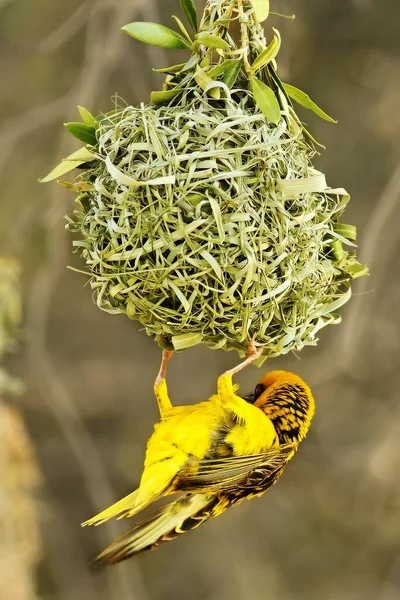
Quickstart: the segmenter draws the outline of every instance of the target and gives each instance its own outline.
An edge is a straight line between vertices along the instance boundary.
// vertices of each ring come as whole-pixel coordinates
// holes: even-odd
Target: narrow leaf
[[[96,129],[92,126],[85,123],[77,122],[72,122],[68,123],[64,123],[65,126],[70,133],[75,137],[86,144],[93,146],[97,146],[97,141],[95,133]]]
[[[227,59],[220,64],[214,67],[206,74],[213,79],[215,79],[220,76],[223,75],[222,81],[226,84],[229,89],[230,89],[234,86],[236,82],[242,67],[242,59]]]
[[[254,76],[250,76],[250,81],[253,94],[256,103],[261,111],[268,120],[276,125],[280,120],[281,116],[279,103],[272,89]]]
[[[148,44],[165,48],[186,49],[190,49],[191,45],[182,35],[162,25],[150,22],[133,22],[123,27],[122,30],[135,39]]]
[[[321,192],[324,192],[327,188],[325,176],[323,173],[317,172],[316,174],[309,177],[292,178],[284,179],[278,179],[276,183],[276,188],[281,191],[284,198],[292,198],[297,195]]]
[[[167,185],[171,184],[174,185],[176,181],[176,177],[172,175],[173,176],[168,176],[156,178],[150,180],[146,180],[142,181],[136,180],[126,174],[115,166],[112,162],[108,156],[105,159],[105,163],[108,171],[110,175],[113,179],[119,183],[132,187],[146,186],[159,185]]]
[[[225,231],[223,225],[221,210],[219,203],[213,198],[209,196],[209,201],[211,206],[216,223],[218,231],[219,237],[219,243],[223,243],[225,239]]]
[[[270,10],[270,1],[268,0],[251,0],[252,4],[253,4],[254,10],[258,20],[260,23],[264,21],[268,18]]]
[[[191,307],[190,303],[188,301],[184,295],[179,289],[172,281],[168,281],[168,285],[172,290],[182,305],[186,314],[190,313]]]
[[[346,224],[338,223],[334,225],[334,231],[341,236],[347,239],[354,241],[356,241],[357,237],[357,230],[355,226]]]
[[[338,122],[332,118],[316,105],[306,93],[299,89],[289,84],[283,83],[284,88],[288,96],[307,109],[311,110],[321,118],[329,122],[334,123]]]
[[[193,0],[180,0],[180,5],[186,16],[191,26],[196,33],[198,30],[197,9]]]
[[[223,78],[223,82],[227,85],[229,89],[232,89],[236,82],[240,73],[242,66],[242,59],[238,59],[232,61],[231,65],[229,65],[225,73]]]
[[[177,336],[173,336],[171,340],[175,350],[182,350],[200,344],[203,340],[202,334],[187,333],[189,334],[184,334]]]
[[[184,25],[180,19],[174,15],[173,15],[172,19],[173,18],[177,24],[184,36],[189,42],[191,44],[193,43],[191,38],[190,37],[190,36]]]
[[[218,278],[218,279],[223,280],[223,277],[222,270],[216,259],[206,250],[201,250],[200,253],[204,260],[206,260],[213,270]]]
[[[365,276],[369,276],[369,271],[368,267],[357,262],[356,264],[350,265],[346,267],[346,272],[354,279]]]
[[[199,69],[196,73],[194,77],[199,86],[204,90],[206,90],[208,86],[215,81],[210,77],[203,71]],[[217,100],[221,99],[220,98],[220,90],[217,88],[212,88],[209,93],[210,96]]]
[[[351,297],[352,292],[350,288],[344,295],[336,300],[324,305],[319,309],[313,313],[312,318],[329,314],[336,311],[349,301]]]
[[[153,69],[154,72],[161,73],[174,74],[178,73],[185,67],[186,63],[182,63],[168,67],[157,69]]]
[[[202,45],[209,48],[227,50],[231,49],[229,43],[224,40],[220,37],[216,35],[210,34],[206,32],[201,32],[196,36],[196,40]]]
[[[85,163],[97,159],[97,156],[93,153],[89,151],[85,146],[76,151],[70,155],[55,167],[48,175],[38,181],[42,182],[48,182],[56,179],[68,172]]]
[[[79,105],[77,106],[78,110],[83,122],[90,126],[94,127],[96,129],[98,125],[98,122],[94,116],[85,108]]]
[[[308,177],[300,178],[296,178],[278,179],[276,185],[277,189],[281,191],[284,198],[292,198],[293,196],[300,195],[307,193],[314,193],[323,192],[327,189],[327,185],[325,175],[317,170],[314,174]]]
[[[330,244],[333,254],[336,260],[336,261],[340,262],[345,256],[345,251],[344,251],[342,242],[340,240],[336,240]]]
[[[276,30],[274,30],[277,34],[267,47],[255,60],[252,65],[252,69],[253,73],[263,68],[276,57],[279,51],[281,44],[281,40],[279,32]]]
[[[179,94],[181,90],[175,88],[170,90],[164,91],[155,91],[151,92],[150,99],[152,103],[158,106],[164,105],[170,101],[174,98]]]
[[[194,53],[193,53],[188,60],[182,69],[182,73],[188,72],[192,70],[195,66],[196,67],[199,61],[199,57]]]
[[[221,75],[225,74],[233,64],[236,64],[237,62],[241,62],[241,59],[227,59],[222,62],[211,69],[207,74],[213,79],[215,79]]]

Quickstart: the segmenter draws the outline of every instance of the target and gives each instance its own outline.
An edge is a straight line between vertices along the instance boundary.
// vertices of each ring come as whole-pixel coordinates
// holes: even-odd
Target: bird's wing
[[[286,444],[261,454],[241,456],[217,459],[205,459],[200,461],[196,467],[190,466],[180,472],[174,487],[176,491],[187,491],[192,493],[207,492],[217,493],[221,491],[228,491],[242,485],[250,485],[251,476],[257,474],[257,479],[266,480],[284,468],[298,447],[292,444]]]

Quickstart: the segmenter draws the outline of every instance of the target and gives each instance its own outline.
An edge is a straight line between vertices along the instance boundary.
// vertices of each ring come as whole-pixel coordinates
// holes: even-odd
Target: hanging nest
[[[155,336],[161,346],[181,349],[201,343],[213,348],[245,350],[253,334],[267,357],[316,343],[318,329],[341,320],[336,310],[351,297],[351,278],[367,273],[354,254],[344,251],[343,244],[354,246],[355,228],[339,221],[350,196],[342,189],[328,189],[324,175],[313,168],[314,146],[291,106],[293,98],[330,120],[303,92],[279,81],[274,60],[280,44],[278,32],[268,46],[251,1],[209,0],[188,62],[169,68],[163,92],[153,92],[151,105],[118,107],[110,113],[97,118],[80,108],[84,123],[67,124],[70,131],[89,144],[59,165],[45,180],[54,179],[79,164],[84,169],[72,184],[65,184],[78,193],[76,210],[68,220],[68,229],[79,234],[74,246],[86,262],[98,307],[111,313],[124,313],[142,324],[148,335]],[[166,28],[152,24],[132,24],[125,28],[133,37],[153,43],[157,32],[164,35]],[[230,34],[230,25],[238,21],[241,26],[241,40],[237,44]],[[192,2],[185,3],[187,16],[196,29]],[[177,44],[190,45],[185,37],[168,30]]]

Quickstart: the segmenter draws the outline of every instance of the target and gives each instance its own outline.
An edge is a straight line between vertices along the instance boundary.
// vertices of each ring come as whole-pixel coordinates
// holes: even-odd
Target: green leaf
[[[164,105],[170,101],[178,95],[182,91],[177,88],[165,91],[153,91],[150,96],[150,99],[152,103],[158,106]]]
[[[189,34],[181,20],[177,17],[173,15],[173,17],[172,17],[175,21],[186,39],[187,39],[191,46],[193,42]]]
[[[277,34],[264,51],[257,57],[253,63],[251,68],[254,73],[259,70],[263,68],[276,57],[280,49],[281,43],[280,33],[276,30],[274,30]]]
[[[311,110],[321,118],[329,122],[334,123],[338,122],[332,118],[316,105],[306,93],[299,89],[289,84],[283,83],[284,88],[288,96],[307,109]]]
[[[215,79],[223,74],[223,82],[230,88],[232,88],[236,81],[241,69],[242,65],[242,59],[227,59],[220,64],[214,67],[206,74],[213,79]]]
[[[209,85],[215,81],[210,77],[202,70],[198,70],[194,76],[194,79],[203,90],[206,90]],[[214,88],[209,91],[209,95],[218,101],[220,98],[220,89]]]
[[[333,254],[336,260],[336,261],[340,262],[345,256],[345,251],[344,251],[342,242],[340,240],[336,240],[330,244]]]
[[[178,73],[185,67],[186,63],[182,63],[168,67],[157,69],[153,69],[154,72],[161,73],[174,74]]]
[[[255,101],[261,111],[268,120],[276,125],[280,120],[281,116],[279,103],[272,89],[254,76],[250,76],[251,87]]]
[[[357,262],[355,264],[347,266],[345,270],[352,278],[353,279],[369,275],[369,271],[368,267]]]
[[[284,198],[292,198],[297,195],[302,195],[306,193],[311,193],[324,192],[327,188],[326,178],[324,174],[315,170],[315,172],[311,171],[310,177],[294,178],[278,179],[276,183],[276,188],[281,191]]]
[[[191,310],[191,305],[188,301],[184,295],[180,290],[173,282],[169,280],[168,285],[172,290],[182,305],[186,314],[189,314]]]
[[[223,281],[223,275],[222,270],[216,259],[206,250],[201,250],[200,254],[203,258],[211,267],[215,273],[219,280]]]
[[[176,336],[173,336],[171,340],[175,350],[182,350],[200,344],[203,340],[202,334],[187,333],[189,334],[184,334]]]
[[[242,59],[237,59],[229,62],[231,62],[226,71],[223,78],[223,82],[227,85],[229,89],[232,89],[236,82],[240,73],[242,66]]]
[[[209,48],[215,49],[230,50],[230,44],[224,40],[220,37],[216,35],[210,34],[206,32],[201,32],[196,36],[196,40],[202,45]]]
[[[96,129],[98,125],[98,122],[94,116],[85,108],[79,105],[77,106],[78,110],[83,122],[90,126],[94,127]]]
[[[320,306],[322,307],[313,313],[312,318],[317,318],[315,317],[326,315],[336,311],[349,301],[351,297],[352,293],[350,287],[345,294],[337,299],[327,304]]]
[[[264,21],[268,18],[270,10],[270,1],[268,0],[251,0],[252,4],[253,4],[254,10],[258,20],[260,23]]]
[[[179,0],[181,7],[194,31],[197,33],[198,29],[197,10],[193,0]]]
[[[217,228],[219,236],[218,243],[223,243],[225,239],[225,231],[223,225],[221,210],[219,203],[213,198],[209,196],[209,201],[213,212]]]
[[[357,237],[357,231],[356,226],[339,223],[338,223],[334,225],[334,231],[341,236],[347,239],[354,241],[356,241]]]
[[[205,69],[205,68],[209,67],[210,63],[210,57],[206,55],[201,61],[199,64],[199,66],[201,69]]]
[[[95,133],[96,131],[95,127],[92,126],[85,123],[77,122],[64,123],[64,124],[68,131],[75,137],[86,144],[93,146],[97,146],[97,141]]]
[[[213,79],[215,79],[221,75],[226,73],[226,72],[229,68],[229,66],[241,59],[227,59],[222,62],[211,69],[207,74]]]
[[[54,168],[47,176],[38,180],[41,182],[48,182],[56,179],[68,172],[85,163],[94,160],[98,158],[95,154],[91,152],[85,147],[83,147],[71,154]]]
[[[132,187],[148,186],[159,185],[174,185],[176,182],[176,177],[175,175],[160,177],[148,180],[137,180],[131,177],[114,165],[108,155],[104,161],[108,171],[112,178],[119,183],[125,185]]]
[[[182,69],[182,73],[188,72],[192,70],[193,70],[193,68],[197,66],[200,57],[198,56],[194,53],[192,53],[188,61],[187,61]]]
[[[190,43],[180,34],[162,25],[150,22],[133,22],[123,27],[122,30],[135,39],[148,44],[158,46],[163,48],[190,49],[191,47]]]

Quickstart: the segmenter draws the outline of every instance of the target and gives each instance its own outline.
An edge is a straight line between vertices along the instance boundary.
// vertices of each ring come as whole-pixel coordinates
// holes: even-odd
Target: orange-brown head
[[[298,375],[285,371],[272,371],[263,376],[259,381],[252,396],[249,400],[264,412],[273,423],[278,435],[280,443],[299,443],[307,433],[315,411],[315,402],[310,388]]]

